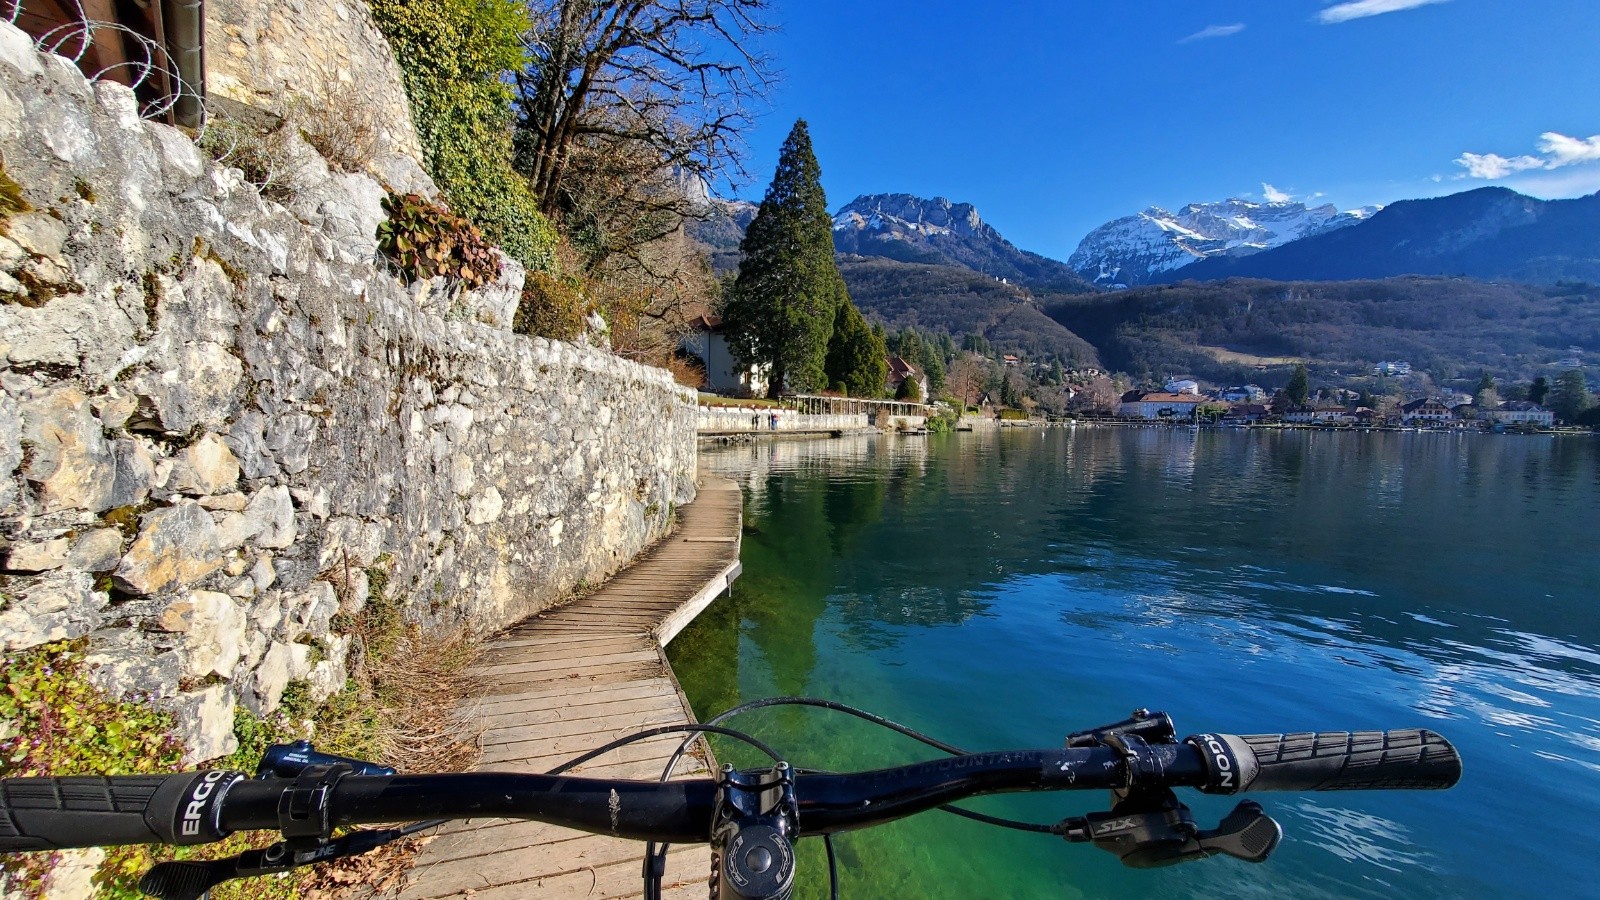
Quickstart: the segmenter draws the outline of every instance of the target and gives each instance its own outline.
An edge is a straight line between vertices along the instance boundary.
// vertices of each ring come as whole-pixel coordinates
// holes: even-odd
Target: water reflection
[[[1253,731],[1437,724],[1461,746],[1469,777],[1458,790],[1438,795],[1353,794],[1350,803],[1294,800],[1281,810],[1291,838],[1272,865],[1158,878],[1164,894],[1296,896],[1528,894],[1528,884],[1502,859],[1520,856],[1568,884],[1587,878],[1581,840],[1546,847],[1535,827],[1551,807],[1582,819],[1600,814],[1600,460],[1595,441],[1547,437],[1208,432],[1155,429],[1102,429],[758,444],[706,453],[708,465],[738,477],[748,498],[743,579],[671,647],[675,669],[703,716],[753,695],[820,693],[951,729],[957,742],[1000,747],[1035,739],[1042,710],[1076,728],[1144,703],[1159,703],[1198,727]],[[1052,890],[1110,896],[1156,884],[1083,861],[1040,862],[1034,850],[1000,839],[983,851],[1031,868],[993,896]],[[896,861],[911,852],[903,838],[861,839],[865,861],[911,895],[948,896],[949,870],[924,877]],[[782,714],[768,723],[808,748],[837,744],[846,759],[884,765],[898,757],[873,737],[843,737],[798,715]],[[940,826],[916,824],[921,840],[944,840]]]

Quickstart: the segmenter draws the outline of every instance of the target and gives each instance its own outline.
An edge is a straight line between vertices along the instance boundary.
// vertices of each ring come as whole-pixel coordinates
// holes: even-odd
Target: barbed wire
[[[192,98],[198,106],[200,121],[193,138],[201,141],[211,116],[203,93],[183,78],[178,66],[162,42],[123,24],[90,19],[80,0],[67,0],[65,4],[74,18],[38,35],[32,35],[36,50],[60,56],[72,62],[91,81],[110,81],[124,85],[137,92],[148,85],[160,92],[152,98],[141,101],[139,113],[144,119],[161,120],[169,116],[184,98]],[[85,61],[96,44],[106,35],[116,35],[123,45],[119,52],[135,46],[142,58],[127,58],[93,70],[85,67]],[[26,9],[26,0],[0,0],[0,18],[21,28],[20,20]],[[198,8],[201,0],[192,0],[191,6]],[[158,83],[159,78],[166,78],[166,85]]]

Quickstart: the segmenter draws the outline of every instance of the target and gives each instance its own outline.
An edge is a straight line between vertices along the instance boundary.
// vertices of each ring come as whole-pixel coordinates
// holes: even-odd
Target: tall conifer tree
[[[834,258],[831,222],[806,122],[797,122],[782,147],[774,177],[740,247],[742,258],[739,274],[724,312],[732,351],[744,364],[765,366],[768,370],[768,396],[776,398],[786,389],[813,391],[825,386],[825,360],[839,304],[850,302]]]
[[[838,306],[832,338],[829,343],[826,367],[829,384],[843,384],[849,397],[876,398],[885,392],[887,384],[887,349],[882,337],[873,330],[846,295]]]

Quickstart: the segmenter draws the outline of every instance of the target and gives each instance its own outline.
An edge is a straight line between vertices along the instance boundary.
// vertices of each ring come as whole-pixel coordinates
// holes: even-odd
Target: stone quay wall
[[[0,644],[8,655],[50,641],[85,638],[92,677],[115,694],[147,694],[176,714],[192,760],[231,753],[235,703],[261,714],[275,710],[290,682],[306,682],[314,700],[343,686],[352,640],[343,625],[370,603],[386,603],[422,625],[494,630],[612,574],[669,527],[674,508],[695,494],[695,397],[663,371],[620,360],[603,349],[530,339],[507,330],[523,276],[509,261],[499,283],[467,295],[427,281],[410,287],[373,260],[382,189],[366,175],[336,174],[313,158],[288,205],[265,202],[235,171],[214,165],[182,132],[140,120],[132,92],[113,84],[89,84],[66,60],[36,53],[22,32],[0,22],[0,160],[27,208],[0,206]]]
[[[794,410],[765,407],[715,407],[701,406],[698,410],[698,431],[704,435],[751,434],[773,432],[803,433],[845,431],[864,431],[871,427],[866,414],[832,415],[802,414]],[[769,418],[774,413],[778,415],[777,427],[773,428]]]
[[[300,102],[316,107],[334,106],[343,111],[358,110],[380,130],[381,147],[422,164],[422,151],[412,121],[399,67],[384,36],[374,23],[366,0],[207,0],[205,7],[207,93],[279,115],[289,113],[289,104]]]

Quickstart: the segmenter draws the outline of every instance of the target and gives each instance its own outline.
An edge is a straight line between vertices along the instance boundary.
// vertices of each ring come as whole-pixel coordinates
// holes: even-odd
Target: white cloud
[[[1247,27],[1244,23],[1237,23],[1226,25],[1211,25],[1195,33],[1181,39],[1177,43],[1186,44],[1198,41],[1217,38],[1228,37],[1239,33]]]
[[[1579,163],[1600,161],[1600,134],[1587,139],[1573,138],[1554,132],[1546,132],[1540,137],[1539,150],[1550,159],[1546,168],[1556,168]]]
[[[1270,203],[1287,203],[1294,199],[1292,195],[1280,190],[1268,183],[1262,183],[1263,194],[1266,200]]]
[[[1546,132],[1540,136],[1538,147],[1539,155],[1521,155],[1509,158],[1493,153],[1481,154],[1465,152],[1453,162],[1467,171],[1456,177],[1499,180],[1520,172],[1536,170],[1550,170],[1600,161],[1600,134],[1585,139],[1567,136],[1556,132]]]
[[[1337,24],[1357,19],[1390,13],[1448,1],[1449,0],[1349,0],[1326,8],[1319,15],[1319,21],[1323,24]]]
[[[1530,156],[1522,156],[1507,158],[1494,153],[1478,154],[1467,152],[1458,157],[1454,162],[1467,170],[1464,177],[1494,180],[1504,178],[1517,172],[1546,167],[1544,161]]]

